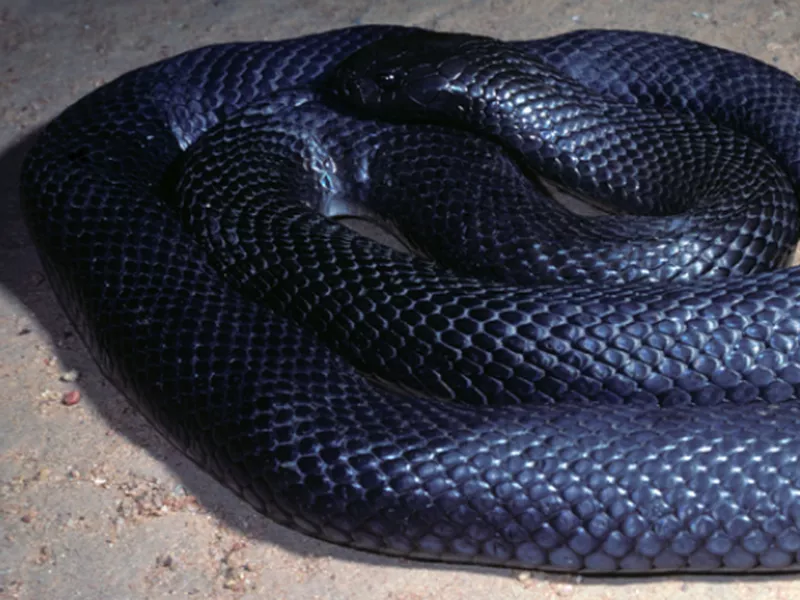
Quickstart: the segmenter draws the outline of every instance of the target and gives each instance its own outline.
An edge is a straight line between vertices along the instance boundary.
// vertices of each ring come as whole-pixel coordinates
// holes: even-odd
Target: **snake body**
[[[25,161],[22,180],[25,213],[51,283],[103,370],[168,438],[213,475],[273,520],[322,539],[362,549],[414,558],[572,571],[795,570],[800,562],[800,405],[800,269],[780,269],[797,237],[796,189],[800,189],[800,83],[784,73],[747,57],[675,37],[620,31],[581,31],[546,39],[484,46],[484,38],[448,40],[402,27],[367,26],[280,41],[207,46],[128,73],[85,97],[50,123]],[[413,244],[441,261],[400,254],[348,231],[316,212],[352,201],[412,229]],[[526,173],[528,159],[548,164],[556,182],[651,217],[609,218],[588,222],[547,204]],[[527,105],[561,137],[552,141],[515,112]],[[585,153],[600,168],[588,171],[565,152]],[[634,135],[607,125],[615,118],[637,123]],[[693,189],[706,198],[696,206],[686,201]],[[674,136],[648,123],[676,125]],[[650,146],[641,129],[655,132]]]

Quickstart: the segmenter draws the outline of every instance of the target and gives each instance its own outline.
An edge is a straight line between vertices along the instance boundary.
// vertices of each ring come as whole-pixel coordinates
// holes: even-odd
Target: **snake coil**
[[[675,37],[624,31],[580,31],[537,41],[507,42],[372,25],[276,42],[222,44],[194,50],[123,75],[70,107],[47,127],[23,165],[22,186],[26,218],[57,296],[104,371],[166,436],[208,471],[271,519],[319,538],[371,551],[424,559],[574,571],[796,570],[800,544],[800,269],[782,269],[797,238],[797,193],[800,186],[800,82],[754,59]],[[345,206],[388,221],[407,233],[418,254],[403,255],[357,235],[328,219]],[[552,204],[531,173],[534,168],[564,187],[636,214],[582,219]]]

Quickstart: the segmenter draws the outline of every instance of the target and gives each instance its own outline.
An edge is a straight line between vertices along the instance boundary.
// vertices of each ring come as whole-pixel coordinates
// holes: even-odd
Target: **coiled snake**
[[[798,568],[800,525],[800,270],[783,267],[797,238],[796,190],[800,184],[800,83],[753,59],[675,37],[620,31],[581,31],[541,40],[509,43],[395,27],[366,26],[277,42],[237,43],[201,48],[128,73],[77,102],[49,125],[25,160],[22,179],[25,214],[51,281],[63,305],[105,372],[165,435],[214,476],[272,519],[317,537],[362,549],[417,558],[575,571],[770,570]],[[384,221],[406,234],[414,255],[392,251],[328,219],[346,210]],[[633,216],[577,217],[550,201],[536,175]]]

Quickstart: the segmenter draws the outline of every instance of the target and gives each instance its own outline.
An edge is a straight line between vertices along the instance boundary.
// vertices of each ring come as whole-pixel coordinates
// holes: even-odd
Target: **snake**
[[[792,76],[747,56],[671,35],[619,30],[578,30],[543,39],[508,41],[399,26],[362,25],[277,41],[231,42],[194,49],[123,74],[77,101],[48,124],[24,159],[21,176],[23,211],[51,287],[102,371],[162,434],[210,474],[271,520],[312,537],[369,552],[428,561],[587,573],[793,571],[800,562],[800,269],[786,266],[797,238],[797,191],[800,187],[800,84]],[[404,235],[408,251],[389,248],[339,223],[342,214],[357,214]],[[579,216],[553,200],[554,187],[608,207],[601,216]]]

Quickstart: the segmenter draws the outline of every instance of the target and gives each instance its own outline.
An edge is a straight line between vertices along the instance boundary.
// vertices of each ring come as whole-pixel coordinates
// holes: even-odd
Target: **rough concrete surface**
[[[796,0],[676,0],[672,2],[629,0],[356,0],[337,3],[332,0],[138,0],[0,0],[0,351],[0,598],[63,599],[192,597],[197,598],[351,599],[562,598],[586,599],[673,598],[789,599],[800,596],[800,579],[791,576],[602,578],[555,576],[498,569],[422,564],[350,551],[302,536],[271,523],[199,470],[161,438],[101,376],[53,298],[20,215],[18,183],[20,161],[38,128],[77,98],[127,70],[196,46],[222,41],[283,38],[358,23],[396,23],[477,32],[505,38],[534,37],[585,27],[625,27],[680,34],[750,54],[800,76],[800,6]]]

